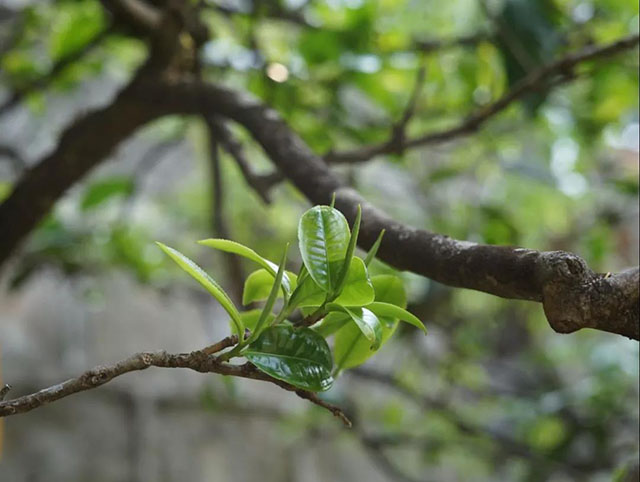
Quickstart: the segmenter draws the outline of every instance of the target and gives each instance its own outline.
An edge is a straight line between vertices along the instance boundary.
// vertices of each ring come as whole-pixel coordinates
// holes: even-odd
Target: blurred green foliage
[[[583,332],[564,337],[551,332],[539,305],[503,300],[479,293],[451,289],[405,274],[409,288],[409,306],[430,328],[427,340],[404,327],[380,351],[379,360],[328,393],[335,401],[352,403],[368,432],[418,437],[419,442],[381,446],[401,470],[419,480],[427,472],[452,474],[452,480],[519,480],[622,480],[638,452],[638,345],[609,334]],[[424,64],[427,78],[408,131],[414,135],[448,127],[498,98],[532,69],[583,46],[611,41],[638,30],[638,2],[623,0],[512,0],[479,2],[474,0],[334,0],[305,2],[301,14],[306,26],[273,17],[266,8],[253,13],[221,14],[210,0],[201,13],[213,35],[201,52],[204,78],[248,90],[275,108],[318,154],[388,140],[392,124],[400,118],[410,97],[418,68]],[[635,52],[578,66],[572,81],[514,104],[472,136],[372,161],[362,166],[337,167],[367,198],[398,220],[459,238],[483,243],[519,245],[540,250],[564,249],[582,255],[596,271],[614,271],[638,263],[638,56]],[[155,123],[137,139],[149,147],[170,137],[183,147],[148,172],[101,170],[66,196],[31,238],[16,268],[16,287],[43,266],[55,266],[71,276],[81,273],[92,277],[99,288],[101,272],[123,269],[141,282],[168,289],[182,282],[149,241],[168,238],[220,279],[226,279],[223,257],[192,245],[190,241],[213,235],[206,132],[199,119],[171,119],[181,127],[167,136],[166,124]],[[23,31],[14,46],[0,57],[0,83],[16,90],[43,75],[59,59],[85,44],[107,24],[98,0],[39,2],[23,10]],[[298,217],[309,205],[289,184],[280,184],[272,191],[273,203],[267,207],[247,186],[232,159],[223,154],[224,215],[232,237],[277,260],[282,244],[295,238]],[[43,98],[37,92],[26,100],[42,105],[33,116],[45,116],[50,100],[74,95],[75,89],[99,77],[111,82],[131,72],[144,58],[141,42],[116,33],[53,80]],[[270,172],[270,163],[244,132],[236,129],[250,160],[260,172]],[[445,41],[480,33],[479,42],[421,52],[416,41]],[[323,429],[324,417],[291,416],[281,430]],[[284,64],[289,78],[279,83],[268,77],[269,64]],[[211,407],[225,406],[225,390],[210,390],[205,398]],[[371,381],[371,370],[389,375],[387,382]],[[389,273],[391,269],[375,261],[371,274]],[[296,2],[273,2],[285,12]],[[147,185],[144,176],[166,180]],[[220,389],[231,382],[215,380]],[[529,451],[518,453],[519,443]]]

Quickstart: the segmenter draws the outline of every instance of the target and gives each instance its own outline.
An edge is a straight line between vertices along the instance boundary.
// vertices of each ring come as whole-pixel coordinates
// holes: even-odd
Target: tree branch
[[[554,77],[560,75],[566,78],[578,64],[589,61],[609,57],[637,46],[640,36],[635,34],[602,46],[591,46],[565,56],[529,74],[498,100],[482,108],[454,127],[404,140],[401,146],[402,150],[447,141],[457,137],[471,134],[475,132],[487,121],[530,92],[548,89],[553,82]],[[390,140],[380,144],[362,147],[349,151],[328,153],[324,159],[329,163],[355,163],[367,161],[378,155],[393,153],[398,151],[398,144],[396,138],[392,135]]]
[[[550,324],[557,332],[568,333],[583,328],[591,328],[623,335],[637,340],[639,336],[638,309],[638,268],[609,277],[592,272],[579,256],[560,251],[544,252],[514,247],[485,245],[455,240],[443,235],[402,225],[387,216],[360,197],[356,191],[346,186],[280,117],[276,112],[253,98],[230,89],[194,80],[170,81],[154,76],[134,83],[119,96],[112,106],[95,112],[80,121],[65,133],[58,149],[21,180],[12,194],[0,207],[0,232],[9,234],[0,238],[0,261],[4,260],[64,191],[107,155],[113,147],[140,125],[161,115],[172,114],[217,115],[232,119],[246,128],[280,170],[312,203],[329,204],[332,193],[336,193],[336,206],[353,222],[358,204],[363,205],[359,245],[368,250],[383,228],[386,233],[379,251],[380,258],[400,270],[408,270],[447,285],[481,291],[505,298],[542,302]],[[616,51],[629,40],[610,45],[609,50]]]
[[[107,383],[117,377],[130,372],[144,370],[152,366],[163,368],[185,368],[204,373],[214,373],[269,382],[294,393],[300,397],[328,410],[348,427],[352,424],[341,409],[321,399],[314,393],[299,389],[287,383],[272,377],[258,370],[252,364],[234,365],[220,362],[213,354],[237,343],[237,337],[228,337],[213,345],[190,353],[171,354],[164,351],[139,353],[111,365],[98,366],[78,376],[31,394],[0,402],[0,417],[4,417],[28,412],[76,393],[96,388]]]
[[[482,291],[502,297],[542,302],[551,326],[558,332],[567,333],[583,328],[593,328],[639,339],[637,269],[609,277],[593,273],[580,257],[566,252],[543,252],[513,247],[484,245],[452,239],[446,236],[405,226],[391,219],[360,197],[355,190],[345,186],[274,111],[254,99],[223,87],[197,82],[186,82],[169,85],[148,86],[142,94],[152,105],[163,99],[169,108],[183,113],[214,112],[232,119],[244,126],[259,143],[279,169],[313,203],[328,204],[332,193],[336,193],[336,206],[353,222],[358,204],[362,205],[362,222],[358,244],[366,250],[371,246],[382,229],[387,230],[379,252],[379,257],[398,269],[411,271],[447,285]]]

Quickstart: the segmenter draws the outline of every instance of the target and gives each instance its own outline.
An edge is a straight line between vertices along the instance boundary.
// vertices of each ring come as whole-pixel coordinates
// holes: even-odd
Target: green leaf
[[[312,329],[325,338],[331,335],[341,328],[346,324],[351,321],[351,317],[345,313],[335,311],[327,314],[322,320],[311,327]]]
[[[263,309],[254,309],[245,312],[241,312],[240,315],[246,329],[248,329],[252,332],[254,332]],[[268,324],[272,322],[276,317],[272,314],[265,320]]]
[[[369,279],[367,271],[363,261],[359,258],[353,257],[351,261],[350,266],[341,294],[334,302],[343,306],[361,306],[366,305],[374,301],[375,294],[373,286]],[[298,292],[291,299],[291,303],[301,307],[319,306],[326,300],[326,293],[311,278],[307,278],[302,284],[298,286]]]
[[[417,317],[401,307],[389,303],[379,302],[373,302],[366,307],[380,317],[396,318],[406,322],[420,329],[426,333],[426,329],[423,323]]]
[[[376,314],[367,308],[355,307],[347,308],[330,302],[326,307],[331,311],[342,311],[348,315],[353,320],[367,340],[369,340],[371,350],[378,350],[382,340],[382,325]]]
[[[333,383],[331,372],[333,365],[330,349],[325,340],[313,330],[306,328],[297,329],[288,325],[277,325],[268,328],[255,340],[243,354],[253,364],[261,371],[269,375],[299,388],[312,391],[323,391],[329,389]]]
[[[407,298],[403,282],[399,277],[392,275],[378,275],[371,278],[372,283],[375,291],[375,301],[389,303],[406,309],[407,303]]]
[[[243,339],[244,333],[244,324],[237,309],[227,294],[206,272],[190,259],[178,251],[159,242],[155,243],[183,269],[201,284],[206,289],[210,292],[229,314],[235,327],[239,339]]]
[[[342,213],[328,206],[315,206],[304,213],[300,219],[298,231],[299,245],[303,261],[310,275],[321,289],[328,293],[332,293],[336,287],[342,263],[347,251],[350,236],[348,224]]]
[[[285,270],[286,258],[289,245],[287,244],[284,251],[276,276],[267,300],[255,328],[255,330],[250,337],[249,342],[250,342],[256,339],[272,310],[282,283],[283,277]]]
[[[365,338],[358,326],[354,323],[348,323],[336,332],[334,344],[334,355],[336,362],[336,371],[352,368],[362,364],[377,352],[371,349],[371,342]],[[384,345],[393,334],[399,322],[395,321],[390,324],[382,322],[382,334],[380,346]]]
[[[347,274],[345,282],[340,295],[334,302],[344,306],[360,306],[365,305],[374,300],[375,296],[374,288],[370,279],[365,265],[362,259],[354,256],[351,261],[349,270]]]
[[[351,262],[355,250],[361,222],[361,206],[358,205],[356,217],[351,233],[349,243],[345,257],[338,279],[334,294],[337,297],[341,292],[347,278],[347,274],[351,267]]]
[[[243,304],[246,305],[252,302],[264,300],[268,298],[275,277],[265,269],[259,269],[250,274],[245,281],[243,293]],[[297,276],[291,272],[286,272],[294,292],[297,285]]]
[[[385,232],[384,228],[380,233],[378,237],[369,251],[366,256],[364,261],[366,266],[368,266],[372,262],[376,255],[381,243],[383,237],[385,233]]]
[[[116,176],[101,180],[90,185],[84,194],[81,203],[82,210],[88,210],[97,206],[114,197],[121,196],[129,196],[133,191],[134,185],[130,177],[124,176]]]
[[[269,272],[275,278],[278,269],[278,265],[267,259],[262,257],[252,249],[241,244],[230,240],[212,238],[198,241],[199,244],[223,251],[239,255],[256,262]],[[283,277],[282,287],[286,298],[288,298],[292,290],[290,281],[286,273]]]

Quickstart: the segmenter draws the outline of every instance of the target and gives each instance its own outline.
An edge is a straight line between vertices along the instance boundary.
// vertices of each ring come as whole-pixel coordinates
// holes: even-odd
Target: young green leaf
[[[276,325],[265,329],[262,333],[248,348],[243,355],[262,372],[299,388],[312,391],[323,391],[329,389],[334,381],[331,375],[333,361],[329,347],[324,339],[311,329],[306,328],[296,329],[288,325]]]
[[[366,256],[364,261],[366,266],[368,266],[372,262],[376,255],[381,243],[383,237],[385,233],[385,232],[384,228],[380,233],[378,237],[369,251]]]
[[[244,335],[244,324],[237,309],[225,291],[201,268],[194,262],[186,256],[174,249],[159,242],[155,243],[183,269],[201,284],[206,289],[210,292],[229,314],[234,324],[236,333],[241,340]]]
[[[269,296],[274,280],[274,276],[265,269],[259,269],[250,274],[245,281],[243,293],[243,304],[246,305],[252,302],[264,300]],[[297,276],[293,273],[287,271],[286,273],[295,292],[295,288],[297,287]]]
[[[230,240],[213,238],[198,241],[199,244],[223,251],[239,255],[256,262],[269,272],[275,278],[278,269],[278,265],[260,255],[252,249],[241,244]],[[288,298],[291,292],[291,283],[286,273],[283,277],[282,287],[286,298]]]
[[[245,328],[249,330],[253,333],[254,332],[259,319],[263,309],[252,309],[254,310],[245,311],[240,313],[240,316],[244,324]],[[266,323],[269,324],[276,318],[272,313],[267,319]]]
[[[350,238],[345,257],[337,282],[333,296],[335,298],[340,294],[347,278],[347,274],[351,266],[351,263],[356,246],[361,220],[361,206],[358,204],[356,217],[351,232]]]
[[[371,279],[375,292],[375,301],[389,303],[406,309],[407,303],[407,298],[403,282],[400,278],[394,275],[389,275],[388,274],[373,276]]]
[[[366,308],[356,307],[347,308],[330,302],[326,307],[331,311],[341,311],[347,314],[356,324],[365,337],[370,343],[370,348],[373,350],[377,350],[382,342],[382,335],[383,327],[379,319],[373,312]]]
[[[255,330],[251,335],[248,342],[251,342],[257,338],[267,320],[268,316],[270,315],[279,293],[285,270],[286,259],[288,248],[288,243],[284,251],[278,270],[269,295],[255,328]]]
[[[327,314],[322,320],[311,327],[312,329],[325,338],[333,334],[340,329],[346,324],[351,321],[351,317],[345,313],[335,311]]]
[[[426,333],[426,329],[424,325],[417,317],[401,307],[389,303],[379,302],[373,302],[366,307],[380,317],[396,318],[406,322],[420,329]]]
[[[350,268],[347,274],[345,282],[340,295],[334,302],[344,306],[360,306],[368,304],[374,301],[375,292],[363,261],[357,257],[353,257],[350,264]],[[295,294],[291,298],[291,304],[297,306],[303,307],[312,306],[319,306],[326,300],[326,294],[312,279],[307,278],[303,283],[299,284]]]
[[[332,293],[336,286],[340,270],[348,248],[350,234],[348,224],[342,213],[328,206],[315,206],[304,213],[299,222],[298,232],[299,246],[303,261],[310,275],[318,285],[327,293]]]
[[[365,338],[358,326],[354,323],[349,322],[336,332],[333,351],[336,364],[336,372],[355,367],[363,363],[376,353],[376,350],[372,350],[370,341]],[[380,347],[386,343],[396,330],[398,323],[399,322],[395,321],[389,324],[383,320],[382,337]]]

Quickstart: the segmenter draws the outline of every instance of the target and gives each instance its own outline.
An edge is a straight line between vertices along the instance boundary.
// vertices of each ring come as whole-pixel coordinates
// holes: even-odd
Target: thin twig
[[[0,390],[0,401],[3,401],[6,396],[10,390],[11,390],[12,386],[8,384],[5,384]]]
[[[403,149],[403,145],[406,138],[406,130],[409,123],[416,111],[425,79],[426,71],[425,65],[421,65],[417,72],[413,90],[412,91],[404,111],[400,119],[393,129],[392,134],[391,142],[397,145],[398,153],[401,153]]]
[[[234,340],[230,336],[230,340],[223,340],[216,344],[206,348],[189,353],[171,354],[164,351],[139,353],[114,364],[95,367],[79,376],[41,390],[37,392],[6,401],[0,401],[0,417],[4,417],[28,412],[76,393],[96,388],[107,383],[117,377],[130,372],[144,370],[152,366],[163,368],[184,368],[203,373],[211,373],[270,382],[288,391],[294,392],[300,397],[328,410],[343,421],[346,426],[350,426],[350,421],[340,408],[321,399],[314,393],[299,389],[283,381],[274,378],[256,369],[254,365],[248,363],[237,365],[222,363],[214,356],[207,355],[207,352],[222,349]]]
[[[236,345],[238,342],[238,335],[232,335],[223,339],[218,342],[208,346],[200,350],[203,354],[207,355],[211,355],[219,352],[226,348]]]
[[[405,140],[402,144],[402,149],[406,149],[445,141],[475,132],[487,121],[504,110],[512,103],[533,91],[546,90],[556,82],[555,77],[559,75],[563,78],[572,78],[573,70],[578,64],[589,61],[612,56],[623,51],[636,47],[640,38],[637,33],[623,38],[612,43],[601,46],[589,46],[577,52],[571,53],[531,73],[521,80],[508,92],[496,101],[482,108],[454,127]],[[366,161],[378,155],[387,154],[397,152],[398,148],[397,142],[393,139],[377,145],[363,147],[343,152],[330,152],[325,156],[325,160],[330,163],[354,163]]]

